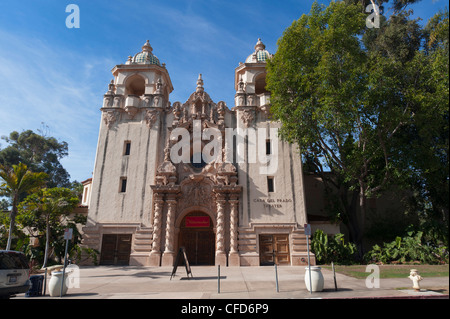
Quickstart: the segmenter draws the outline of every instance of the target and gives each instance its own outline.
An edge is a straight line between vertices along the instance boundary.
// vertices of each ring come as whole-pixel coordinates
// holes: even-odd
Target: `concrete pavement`
[[[177,271],[176,276],[171,279],[172,267],[97,266],[99,267],[80,267],[80,275],[79,288],[70,288],[67,295],[63,299],[212,299],[322,299],[385,298],[424,298],[449,299],[448,295],[443,294],[449,287],[449,277],[425,278],[420,283],[422,288],[421,292],[416,292],[411,289],[413,283],[406,277],[410,274],[405,272],[405,278],[380,279],[380,288],[366,288],[365,279],[357,279],[340,274],[336,274],[338,290],[335,289],[332,271],[322,269],[325,282],[323,291],[310,294],[307,290],[304,281],[305,267],[278,266],[278,293],[276,287],[275,267],[220,267],[220,294],[218,290],[218,268],[213,266],[191,266],[193,278],[188,279],[185,268],[180,266]],[[26,299],[55,299],[48,296],[48,289],[47,296],[27,298]],[[21,294],[12,299],[25,299],[25,294]]]

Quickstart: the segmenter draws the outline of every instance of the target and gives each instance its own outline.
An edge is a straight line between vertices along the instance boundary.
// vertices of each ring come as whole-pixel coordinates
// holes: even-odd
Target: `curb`
[[[348,297],[324,298],[321,299],[355,299],[353,300],[364,299],[449,299],[449,295],[430,295],[412,296],[408,296],[404,295],[406,296],[380,296],[360,297]]]

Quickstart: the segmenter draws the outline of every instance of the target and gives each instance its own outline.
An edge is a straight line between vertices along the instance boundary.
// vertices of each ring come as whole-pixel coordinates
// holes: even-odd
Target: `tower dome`
[[[246,60],[245,59],[245,63],[264,63],[272,56],[266,49],[265,51],[265,46],[262,42],[260,38],[259,38],[255,46],[255,52],[248,56]]]
[[[152,54],[152,50],[153,50],[149,42],[149,40],[147,40],[145,44],[142,47],[142,51],[138,53],[133,57],[131,61],[132,63],[143,64],[152,64],[156,65],[161,66],[159,59],[154,55]]]

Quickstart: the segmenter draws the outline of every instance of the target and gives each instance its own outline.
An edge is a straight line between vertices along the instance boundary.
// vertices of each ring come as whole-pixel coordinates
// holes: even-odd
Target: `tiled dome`
[[[131,63],[146,64],[152,64],[156,65],[161,66],[159,59],[154,55],[152,53],[152,48],[150,44],[148,39],[145,44],[144,44],[142,48],[142,52],[137,53],[132,59]]]
[[[266,49],[265,51],[265,46],[261,41],[261,39],[257,39],[259,40],[255,46],[255,52],[249,56],[247,58],[245,62],[248,63],[257,63],[266,62],[271,56],[271,55]]]

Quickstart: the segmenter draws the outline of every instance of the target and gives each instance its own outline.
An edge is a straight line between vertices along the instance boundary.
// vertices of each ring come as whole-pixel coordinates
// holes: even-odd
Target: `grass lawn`
[[[380,278],[404,278],[409,276],[410,269],[417,269],[419,273],[422,277],[449,277],[449,265],[412,265],[379,265],[380,269]],[[365,272],[366,268],[366,265],[351,265],[347,266],[339,265],[335,265],[335,269],[336,273],[339,273],[360,279],[365,279],[370,272]],[[331,265],[319,265],[319,266],[329,270],[333,270],[332,269]]]

